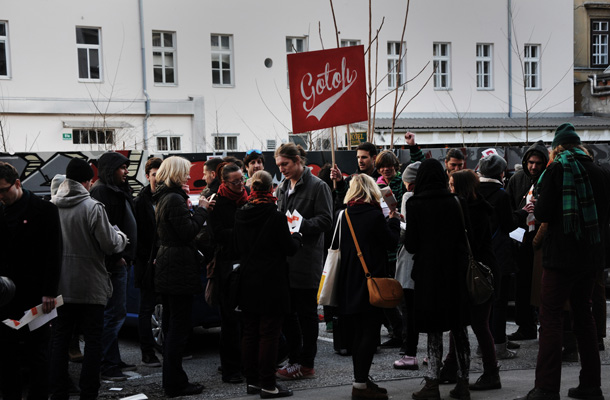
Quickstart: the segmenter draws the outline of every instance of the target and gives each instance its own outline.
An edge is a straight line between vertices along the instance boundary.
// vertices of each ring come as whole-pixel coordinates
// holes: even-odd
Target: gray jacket
[[[62,295],[66,303],[106,305],[108,299],[112,293],[112,287],[109,274],[105,265],[105,255],[121,252],[127,244],[127,238],[124,233],[116,231],[109,222],[104,205],[100,202],[92,198],[84,186],[80,183],[67,178],[60,186],[56,195],[51,200],[58,208],[62,228],[63,246],[63,254],[58,293]]]
[[[332,197],[328,185],[311,173],[310,169],[306,167],[295,187],[293,192],[289,197],[290,181],[286,180],[278,187],[277,194],[279,211],[284,215],[288,210],[292,213],[295,209],[302,215],[303,219],[300,231],[303,237],[303,245],[294,256],[288,257],[289,269],[289,279],[291,288],[306,289],[318,289],[323,267],[324,241],[323,233],[331,228],[332,222]]]

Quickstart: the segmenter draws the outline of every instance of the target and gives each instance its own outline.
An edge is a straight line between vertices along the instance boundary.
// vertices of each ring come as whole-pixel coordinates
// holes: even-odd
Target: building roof
[[[460,124],[459,118],[400,118],[396,120],[395,129],[404,130],[408,129],[421,132],[430,131],[453,131],[457,130],[472,131],[487,131],[510,130],[520,131],[525,129],[526,121],[524,117],[511,118],[505,117],[495,117],[491,118],[463,118]],[[610,118],[595,116],[572,116],[570,117],[555,117],[529,118],[529,125],[530,129],[541,130],[554,130],[563,123],[568,122],[573,124],[576,129],[603,130],[610,128]],[[375,121],[375,131],[391,129],[391,118],[377,118]]]

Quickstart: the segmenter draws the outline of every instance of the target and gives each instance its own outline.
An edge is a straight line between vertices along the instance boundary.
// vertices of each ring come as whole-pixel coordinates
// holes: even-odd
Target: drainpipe
[[[513,115],[512,110],[512,9],[511,0],[507,0],[508,16],[508,117],[512,118]]]
[[[145,102],[145,109],[146,113],[143,122],[143,149],[146,150],[148,149],[148,120],[150,116],[150,103],[151,101],[147,91],[147,76],[146,72],[147,68],[146,66],[145,49],[144,21],[143,16],[143,0],[139,0],[139,15],[140,29],[141,51],[141,56],[142,62],[141,61],[142,74],[142,85],[143,93],[146,99]]]

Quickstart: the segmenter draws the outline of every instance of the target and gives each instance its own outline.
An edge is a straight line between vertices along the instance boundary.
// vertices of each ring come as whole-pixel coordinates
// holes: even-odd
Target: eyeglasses
[[[14,181],[10,186],[4,188],[0,188],[0,194],[4,194],[8,193],[8,192],[15,183]]]
[[[246,152],[246,155],[249,155],[253,153],[260,154],[258,155],[262,154],[262,151],[257,149],[251,149]]]
[[[228,181],[227,183],[231,184],[235,186],[239,186],[245,183],[244,182],[243,180],[236,180],[234,181]]]

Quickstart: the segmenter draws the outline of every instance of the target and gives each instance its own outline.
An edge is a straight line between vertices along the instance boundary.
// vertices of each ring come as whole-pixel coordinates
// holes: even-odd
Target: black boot
[[[457,382],[457,364],[453,362],[454,363],[449,363],[445,362],[440,371],[439,380],[439,384],[449,383],[447,384],[452,384]]]
[[[456,385],[454,389],[450,391],[450,397],[460,400],[471,400],[468,379],[466,378],[458,378]]]
[[[419,391],[412,394],[412,398],[416,400],[441,400],[439,388],[439,380],[435,379],[425,378],[426,383],[424,387]]]
[[[494,368],[489,370],[485,370],[483,374],[479,377],[476,383],[470,385],[470,390],[477,391],[490,390],[495,389],[499,389],[502,387],[499,375],[499,365]]]

